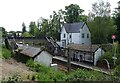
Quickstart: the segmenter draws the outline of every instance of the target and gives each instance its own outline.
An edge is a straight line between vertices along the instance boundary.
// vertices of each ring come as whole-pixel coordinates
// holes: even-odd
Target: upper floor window
[[[71,38],[71,34],[69,37]]]
[[[82,33],[82,38],[84,38],[84,33]]]
[[[65,35],[64,33],[64,37],[65,39]]]
[[[89,38],[89,34],[87,34],[87,38]]]

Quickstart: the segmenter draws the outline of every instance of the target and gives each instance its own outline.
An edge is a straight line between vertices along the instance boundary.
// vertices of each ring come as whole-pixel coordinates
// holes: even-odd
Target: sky
[[[63,9],[64,11],[65,6],[67,6],[71,4],[77,4],[79,5],[81,9],[85,10],[85,12],[83,13],[87,15],[90,9],[91,11],[92,7],[92,4],[97,1],[99,0],[0,0],[0,27],[4,27],[6,30],[7,31],[21,31],[22,29],[22,23],[24,22],[27,27],[28,30],[29,23],[32,21],[38,22],[36,21],[41,17],[48,19],[49,19],[49,17],[53,12],[54,11],[58,11],[59,9]],[[112,11],[113,11],[116,6],[117,8],[117,2],[120,0],[104,0],[102,1],[106,1],[110,2]]]

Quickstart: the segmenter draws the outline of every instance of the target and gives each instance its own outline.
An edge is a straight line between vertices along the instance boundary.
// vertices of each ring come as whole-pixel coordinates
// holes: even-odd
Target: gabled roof
[[[64,26],[67,33],[79,33],[80,31],[80,29],[82,29],[85,23],[86,22],[80,22],[78,23],[67,23],[62,26]]]
[[[25,48],[23,47],[24,48],[20,53],[27,56],[32,57],[34,57],[39,54],[42,50],[41,49],[36,47],[26,46]]]
[[[96,50],[101,46],[97,45],[87,45],[75,44],[69,44],[71,45],[67,45],[67,49],[69,47],[71,49],[85,52],[96,52]]]

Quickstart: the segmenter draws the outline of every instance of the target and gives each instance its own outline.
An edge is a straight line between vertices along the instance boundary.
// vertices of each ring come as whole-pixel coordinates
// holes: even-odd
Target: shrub
[[[7,82],[9,83],[13,83],[22,82],[22,79],[19,73],[15,72],[17,73],[11,74],[11,77],[10,75]]]
[[[120,77],[120,65],[119,65],[115,68],[114,73],[114,75]]]
[[[117,56],[116,64],[119,65],[120,65],[120,53],[118,53]]]
[[[50,74],[50,78],[55,81],[63,81],[67,78],[66,77],[65,73],[58,70],[59,71],[52,71]]]
[[[29,67],[33,67],[34,65],[34,61],[31,59],[29,59],[26,63],[27,66]]]
[[[12,55],[11,56],[11,51],[10,50],[5,48],[6,47],[2,47],[2,54],[3,58],[8,59],[10,59]]]
[[[103,56],[101,56],[100,61],[104,60],[102,59],[107,59],[109,63],[113,63],[113,58],[112,60],[113,54],[112,52],[105,52]]]
[[[56,81],[54,82],[59,81],[83,81],[81,80],[85,81],[83,80],[88,81],[86,80],[90,81],[88,80],[92,81],[92,80],[94,81],[101,80],[99,81],[104,80],[112,80],[110,76],[104,74],[96,71],[93,71],[85,69],[77,69],[76,71],[65,74],[65,72],[59,71],[60,70],[55,71],[51,68],[44,66],[37,62],[35,62],[32,60],[28,60],[26,64],[27,65],[35,71],[38,72],[38,73],[32,76],[32,80],[37,81]]]

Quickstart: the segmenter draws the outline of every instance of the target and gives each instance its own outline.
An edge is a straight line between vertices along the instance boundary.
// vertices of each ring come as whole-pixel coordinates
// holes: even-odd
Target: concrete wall
[[[34,61],[37,61],[44,65],[49,66],[50,66],[50,65],[52,62],[52,55],[45,51],[43,51],[36,57],[35,57]]]

